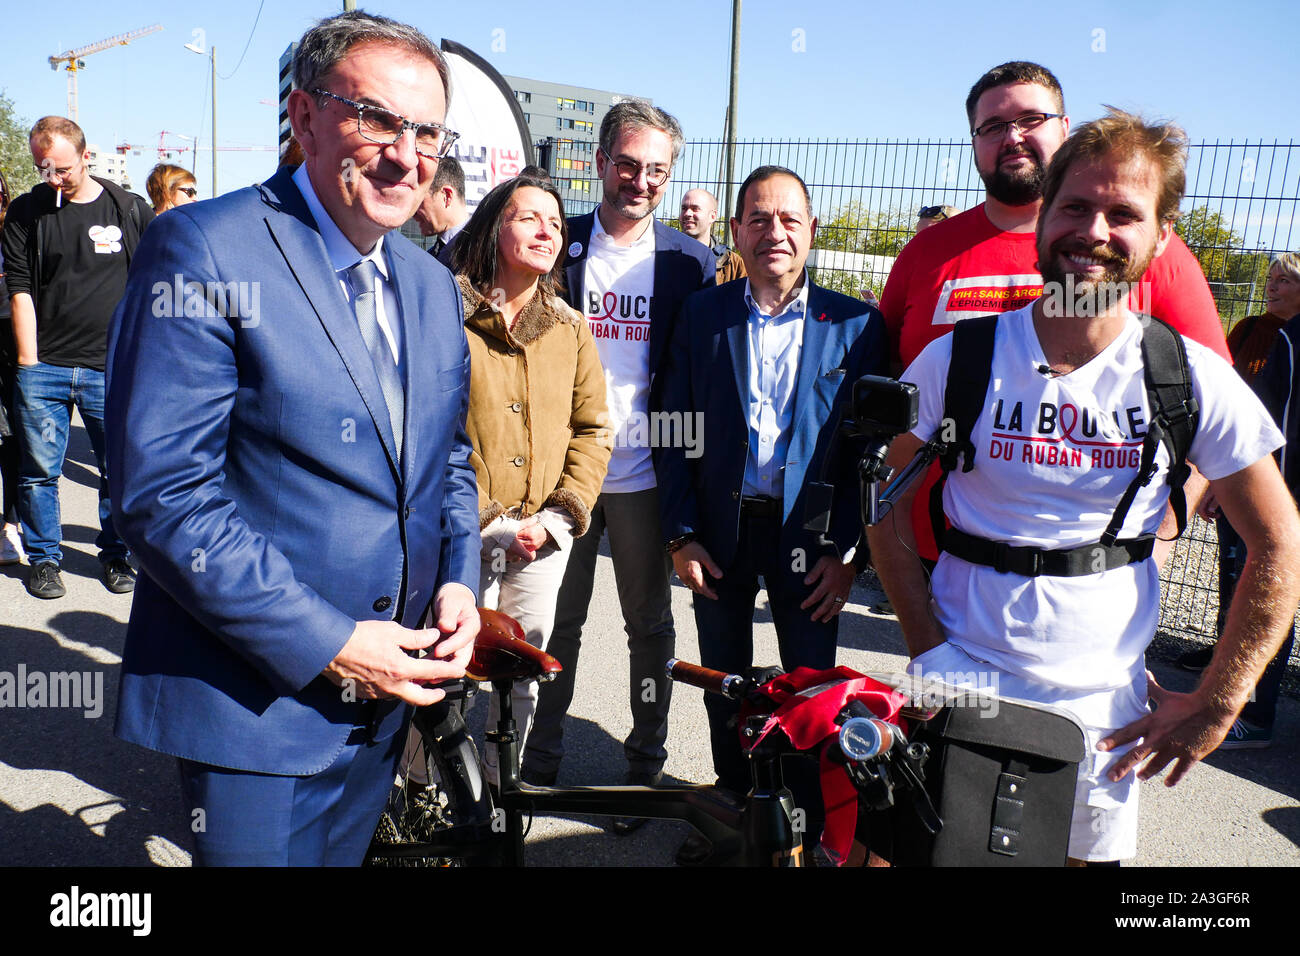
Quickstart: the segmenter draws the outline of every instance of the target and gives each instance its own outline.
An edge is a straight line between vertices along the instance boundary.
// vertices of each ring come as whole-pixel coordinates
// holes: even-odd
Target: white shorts
[[[1111,732],[1144,716],[1148,712],[1146,671],[1140,664],[1127,685],[1103,690],[1077,690],[1055,687],[1008,673],[948,642],[921,654],[908,665],[909,672],[961,687],[971,687],[1006,698],[1013,698],[1057,707],[1073,714],[1085,728],[1085,758],[1080,764],[1069,844],[1069,857],[1090,861],[1107,861],[1131,858],[1136,855],[1139,782],[1134,772],[1115,783],[1106,774],[1129,748],[1107,753],[1096,750],[1097,743]]]

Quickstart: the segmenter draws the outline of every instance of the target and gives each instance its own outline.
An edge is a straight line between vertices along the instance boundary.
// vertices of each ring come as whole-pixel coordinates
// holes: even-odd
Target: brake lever
[[[923,767],[929,756],[929,747],[923,743],[913,743],[900,748],[899,758],[894,764],[902,775],[905,785],[910,792],[911,801],[916,812],[923,825],[931,835],[937,835],[943,827],[943,822],[936,810],[924,785],[924,774]]]

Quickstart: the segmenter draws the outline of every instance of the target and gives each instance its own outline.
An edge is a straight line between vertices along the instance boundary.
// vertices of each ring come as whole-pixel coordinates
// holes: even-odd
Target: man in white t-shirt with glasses
[[[524,757],[524,779],[537,785],[554,782],[563,755],[562,723],[572,698],[579,647],[592,593],[597,552],[603,533],[607,532],[630,655],[630,705],[634,726],[625,741],[629,784],[657,784],[664,762],[670,687],[663,665],[673,655],[675,638],[671,610],[669,558],[663,550],[652,448],[664,441],[690,441],[691,428],[666,428],[658,413],[660,384],[655,376],[663,364],[674,321],[686,296],[714,282],[715,260],[709,248],[653,219],[684,141],[679,124],[671,115],[642,100],[627,100],[613,106],[601,124],[595,168],[603,183],[603,198],[597,210],[568,220],[569,241],[565,266],[568,302],[587,316],[606,375],[610,426],[614,447],[607,477],[593,511],[590,532],[576,540],[559,596],[555,627],[547,650],[565,667],[557,680],[542,686],[533,728]],[[637,818],[615,820],[615,829],[625,833],[645,822]]]
[[[914,489],[887,520],[868,530],[873,559],[903,627],[914,669],[929,675],[974,674],[1001,695],[1063,707],[1086,727],[1087,755],[1080,766],[1069,853],[1074,862],[1109,863],[1136,855],[1138,777],[1147,780],[1174,762],[1166,784],[1172,785],[1223,739],[1290,625],[1300,594],[1300,519],[1271,454],[1283,441],[1265,410],[1228,364],[1206,347],[1182,337],[1199,421],[1187,453],[1246,542],[1250,557],[1226,629],[1198,687],[1188,695],[1166,691],[1145,672],[1143,655],[1154,634],[1160,599],[1158,573],[1145,536],[1157,530],[1169,496],[1169,452],[1161,445],[1153,478],[1138,489],[1113,548],[1102,548],[1103,533],[1136,474],[1151,414],[1144,378],[1144,329],[1121,290],[1141,280],[1148,264],[1170,240],[1185,184],[1185,137],[1175,126],[1148,126],[1135,116],[1115,112],[1079,128],[1056,153],[1045,177],[1035,245],[1045,287],[1042,299],[997,318],[988,389],[970,434],[974,468],[949,473],[942,500],[952,527],[929,587],[913,548]],[[887,463],[901,468],[944,424],[944,391],[955,338],[948,335],[929,344],[901,377],[920,387],[919,425],[893,442]],[[1035,559],[1001,572],[989,558],[1004,544]],[[1070,551],[1104,554],[1106,561],[1072,561]]]

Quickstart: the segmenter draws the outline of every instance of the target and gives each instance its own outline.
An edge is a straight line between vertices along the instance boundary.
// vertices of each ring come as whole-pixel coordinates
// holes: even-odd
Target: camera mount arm
[[[889,446],[888,442],[873,443],[859,462],[860,495],[863,524],[869,526],[877,524],[889,514],[897,501],[929,468],[947,449],[946,443],[932,439],[920,447],[910,463],[895,478],[892,469],[884,465],[884,458]],[[887,486],[881,491],[882,482],[888,482]]]

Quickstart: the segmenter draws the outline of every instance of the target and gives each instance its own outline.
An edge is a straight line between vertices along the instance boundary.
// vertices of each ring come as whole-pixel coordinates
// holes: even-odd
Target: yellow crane
[[[65,69],[68,73],[68,91],[67,95],[68,115],[74,122],[78,121],[77,84],[77,72],[85,67],[85,62],[80,58],[116,46],[129,44],[132,40],[163,29],[162,25],[156,24],[111,37],[82,47],[69,50],[61,54],[49,56],[48,60],[52,69],[57,71],[61,63],[66,63]]]

